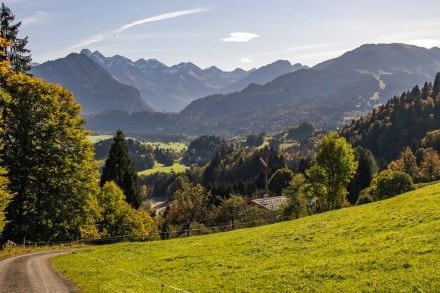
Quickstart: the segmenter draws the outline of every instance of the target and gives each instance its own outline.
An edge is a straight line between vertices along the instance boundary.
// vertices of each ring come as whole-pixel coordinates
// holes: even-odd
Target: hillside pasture
[[[57,257],[54,261],[56,268],[73,281],[85,292],[171,292],[177,292],[169,286],[192,292],[414,292],[436,292],[440,291],[440,199],[440,184],[434,184],[390,199],[369,204],[325,213],[282,223],[209,235],[171,240],[140,243],[124,243],[88,248],[76,253]]]

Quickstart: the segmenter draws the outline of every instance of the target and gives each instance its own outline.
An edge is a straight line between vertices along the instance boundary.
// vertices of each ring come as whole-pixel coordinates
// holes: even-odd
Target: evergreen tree
[[[376,161],[372,153],[367,149],[359,146],[354,149],[355,153],[356,161],[358,161],[358,166],[355,175],[351,181],[348,187],[348,200],[351,204],[355,204],[358,200],[359,194],[361,191],[369,186],[372,179],[379,169]]]
[[[48,83],[22,73],[9,70],[3,68],[1,78],[6,92],[10,95],[11,100],[4,108],[4,129],[2,137],[5,144],[2,154],[3,163],[9,173],[9,189],[15,195],[6,210],[8,223],[4,231],[4,239],[22,242],[24,238],[33,241],[68,240],[81,237],[81,230],[94,225],[98,211],[96,196],[98,192],[98,185],[96,184],[97,168],[93,158],[93,146],[87,139],[88,132],[82,128],[86,121],[80,117],[80,105],[76,103],[72,94],[60,86]]]
[[[10,62],[10,65],[12,69],[18,72],[26,72],[31,69],[31,61],[30,50],[27,49],[26,46],[28,42],[28,37],[22,38],[18,38],[18,34],[21,22],[14,24],[13,23],[15,16],[8,7],[7,8],[3,2],[2,4],[0,14],[1,32],[1,36],[11,43],[11,45],[7,47],[2,48],[3,53],[0,57],[0,61],[6,60]]]
[[[433,91],[432,95],[434,100],[436,100],[440,92],[440,72],[436,74],[433,87]]]
[[[288,186],[294,175],[294,174],[290,169],[286,168],[280,168],[273,174],[269,180],[268,185],[269,190],[275,194],[275,195],[280,196],[282,192],[282,190]]]
[[[121,130],[118,130],[115,135],[110,149],[109,154],[102,172],[100,183],[101,187],[108,181],[114,181],[123,191],[126,197],[126,201],[134,208],[138,208],[142,201],[138,180],[133,161],[130,159],[127,144],[125,140],[125,136]]]
[[[357,162],[355,159],[353,148],[348,144],[344,138],[340,137],[338,133],[334,132],[330,132],[321,142],[318,152],[316,156],[314,165],[306,172],[312,183],[315,195],[320,199],[322,204],[330,210],[341,208],[344,202],[347,191],[347,185],[353,177],[357,168]]]

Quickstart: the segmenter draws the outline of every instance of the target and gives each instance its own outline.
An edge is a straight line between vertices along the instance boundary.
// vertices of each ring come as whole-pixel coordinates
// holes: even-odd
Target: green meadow
[[[162,142],[145,142],[146,145],[152,145],[153,147],[157,147],[161,149],[171,149],[175,151],[177,153],[179,153],[186,150],[187,148],[187,147],[184,143],[178,142],[170,142],[166,143]]]
[[[145,176],[150,175],[157,172],[169,173],[173,172],[177,173],[181,173],[184,172],[186,167],[177,162],[176,162],[171,166],[164,166],[164,164],[159,163],[155,162],[154,166],[152,169],[148,169],[140,172],[138,172],[138,176],[145,175]]]
[[[270,225],[196,237],[139,243],[123,243],[87,248],[78,252],[58,257],[53,260],[55,267],[64,275],[75,282],[85,292],[179,292],[171,287],[193,292],[405,292],[440,292],[440,184],[434,184],[390,199],[369,204],[325,213],[287,222]]]

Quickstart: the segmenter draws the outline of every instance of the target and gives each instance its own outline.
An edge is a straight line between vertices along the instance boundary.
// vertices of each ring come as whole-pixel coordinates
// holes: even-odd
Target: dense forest
[[[375,109],[369,114],[359,119],[354,121],[348,126],[343,129],[342,134],[351,143],[355,146],[361,146],[370,150],[383,167],[397,158],[406,147],[410,147],[414,152],[421,147],[436,147],[429,142],[434,138],[425,138],[428,132],[436,130],[440,128],[440,74],[436,74],[434,84],[426,82],[421,90],[417,85],[410,91],[401,94],[401,96],[392,98],[385,104]],[[434,133],[429,134],[430,137],[435,136]]]

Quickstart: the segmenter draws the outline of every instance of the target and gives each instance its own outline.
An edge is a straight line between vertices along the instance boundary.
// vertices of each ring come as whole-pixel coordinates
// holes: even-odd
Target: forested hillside
[[[400,95],[390,99],[387,103],[376,108],[369,114],[357,120],[353,120],[351,124],[342,130],[342,135],[348,139],[354,146],[361,146],[370,150],[383,166],[398,158],[399,154],[404,151],[405,147],[410,147],[414,152],[421,147],[433,147],[438,149],[436,143],[438,141],[437,132],[431,132],[440,129],[440,74],[437,74],[433,84],[427,81],[421,89],[417,85],[410,91],[405,92]]]

